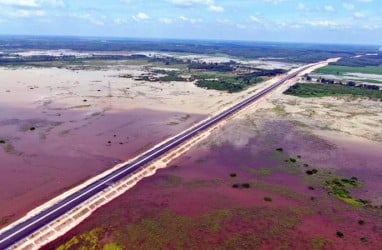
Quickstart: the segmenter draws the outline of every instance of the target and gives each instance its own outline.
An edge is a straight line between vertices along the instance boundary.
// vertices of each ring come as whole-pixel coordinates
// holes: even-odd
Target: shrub
[[[290,158],[289,161],[293,163],[296,163],[298,161],[294,158]]]
[[[307,170],[306,173],[308,175],[313,175],[313,174],[312,170]]]
[[[237,176],[237,174],[236,173],[232,173],[231,172],[230,177],[232,177],[232,178]]]
[[[358,223],[360,225],[364,225],[365,223],[365,221],[361,220],[359,220]]]
[[[0,142],[0,144],[5,144],[7,142],[5,140],[1,139]]]
[[[250,184],[248,183],[243,183],[242,186],[244,188],[250,188]]]
[[[308,189],[311,190],[315,190],[315,188],[311,186],[309,186]]]
[[[337,231],[336,233],[337,237],[342,238],[344,237],[344,233],[340,231]]]
[[[239,188],[240,185],[238,184],[233,184],[232,187],[235,188]]]
[[[312,173],[315,174],[319,171],[316,169],[312,169]]]
[[[382,95],[382,92],[378,90],[363,88],[364,87],[349,86],[326,84],[299,83],[289,88],[289,89],[283,93],[296,96],[303,97],[312,97],[335,96],[344,96],[349,95],[355,97],[365,97],[377,100],[381,99]]]
[[[360,199],[356,200],[364,205],[368,205],[370,202],[371,201]],[[378,208],[377,205],[376,208]]]
[[[283,152],[283,148],[277,148],[276,151],[281,152]]]
[[[270,197],[264,197],[264,201],[271,202],[272,200],[272,198]]]
[[[365,243],[369,241],[368,240],[366,237],[361,237],[360,240]]]
[[[36,128],[34,127],[30,127],[29,130],[32,131],[36,130]]]

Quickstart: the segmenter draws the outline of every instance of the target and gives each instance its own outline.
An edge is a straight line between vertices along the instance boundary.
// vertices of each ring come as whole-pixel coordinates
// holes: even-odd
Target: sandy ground
[[[1,80],[0,105],[4,106],[37,108],[54,111],[59,114],[61,110],[76,110],[85,111],[90,114],[97,113],[107,110],[128,110],[136,108],[143,108],[159,110],[209,114],[220,110],[224,104],[228,104],[242,97],[243,93],[230,94],[213,90],[205,90],[197,87],[193,84],[188,82],[146,82],[117,77],[120,75],[127,74],[138,76],[146,71],[142,66],[128,66],[113,70],[73,70],[53,68],[20,68],[14,69],[0,68]],[[253,87],[252,91],[258,87]]]
[[[123,74],[137,76],[147,71],[144,65],[124,65],[120,63],[114,67],[104,67],[100,70],[73,70],[62,68],[38,68],[34,67],[14,68],[0,68],[0,80],[1,84],[0,95],[0,138],[3,142],[0,146],[0,156],[2,160],[0,164],[0,198],[4,205],[0,209],[1,228],[33,208],[68,189],[101,172],[144,151],[163,140],[178,133],[204,118],[209,114],[214,113],[254,92],[260,85],[254,87],[243,93],[231,94],[197,88],[194,84],[187,82],[146,82],[117,77]]]
[[[381,143],[357,136],[349,136],[347,131],[329,130],[310,126],[313,122],[310,117],[296,116],[281,109],[279,105],[289,103],[291,97],[279,94],[228,121],[225,126],[215,132],[199,145],[188,152],[182,157],[172,162],[170,167],[159,171],[155,176],[145,179],[127,193],[103,207],[83,223],[63,237],[42,249],[54,249],[60,245],[63,249],[86,247],[102,248],[108,245],[131,249],[170,248],[198,249],[203,248],[232,249],[380,249],[382,240],[380,179],[382,167]],[[355,175],[363,185],[359,190],[352,190],[352,195],[371,200],[377,208],[365,208],[353,207],[328,194],[322,185],[326,177],[330,179],[338,176],[345,179]],[[319,176],[306,176],[305,169],[318,168]],[[301,156],[296,164],[285,163],[285,158]],[[248,183],[251,187],[234,189],[232,184]],[[300,109],[311,108],[308,99],[300,104]],[[344,101],[361,108],[362,104],[344,99]],[[311,100],[322,104],[329,100],[324,98]],[[337,236],[338,231],[344,233],[343,238]],[[274,150],[283,147],[283,154]],[[318,112],[322,106],[317,106],[314,111]],[[267,196],[273,201],[264,201]],[[380,128],[374,128],[374,132],[378,132]],[[358,123],[362,127],[362,118]]]
[[[70,233],[45,247],[49,250],[61,245],[64,249],[83,246],[101,247],[110,244],[133,249],[156,246],[168,246],[192,249],[215,246],[221,249],[241,248],[268,249],[278,247],[288,249],[381,249],[381,232],[382,186],[380,182],[382,175],[382,149],[380,124],[382,103],[363,99],[341,98],[301,98],[283,95],[281,90],[254,108],[247,109],[182,157],[172,163],[172,167],[160,171],[154,176],[144,180],[132,190],[104,207]],[[349,178],[355,176],[363,185],[351,191],[352,196],[369,200],[372,205],[365,208],[353,207],[328,194],[323,186],[324,180],[335,178]],[[251,188],[238,190],[231,188],[234,183],[249,183]],[[318,176],[309,177],[304,173],[307,168],[318,168]],[[298,158],[296,165],[284,162],[290,157]],[[283,147],[283,153],[275,153],[275,148]],[[271,197],[273,201],[267,204],[263,197]],[[337,236],[338,231],[346,235],[342,238]],[[233,172],[238,176],[229,177]],[[93,240],[88,241],[90,234]]]
[[[364,83],[369,84],[376,84],[378,85],[382,83],[382,75],[380,74],[375,74],[355,73],[347,73],[343,75],[338,75],[322,74],[318,74],[316,73],[311,75],[315,78],[321,77],[338,80],[358,81],[364,81]],[[371,80],[378,81],[374,83],[369,83],[366,81]]]
[[[381,147],[380,140],[381,136],[377,126],[369,124],[380,120],[381,106],[370,101],[328,98],[316,99],[304,99],[281,95],[281,91],[262,106],[256,112],[250,111],[236,118],[218,133],[204,142],[198,149],[206,152],[217,147],[225,148],[222,155],[216,155],[216,157],[228,156],[230,152],[237,152],[239,156],[242,149],[252,145],[259,150],[266,145],[271,145],[272,150],[281,143],[290,155],[303,155],[310,164],[314,164],[320,168],[334,170],[339,174],[346,176],[356,175],[361,178],[365,183],[364,189],[355,193],[360,196],[370,199],[376,204],[381,201],[381,187],[378,183],[381,159],[379,154]],[[156,110],[173,111],[184,108],[189,111],[200,105],[209,112],[215,112],[224,105],[230,104],[237,99],[251,93],[252,89],[245,93],[230,95],[213,91],[204,91],[209,93],[208,97],[220,104],[219,108],[215,109],[211,107],[197,93],[198,89],[186,83],[189,88],[185,95],[189,96],[196,95],[197,102],[180,102],[174,97],[175,106],[171,108],[168,103],[172,104],[171,93],[165,93],[169,101],[161,104],[158,92],[149,95],[135,96],[133,100],[139,100],[139,107],[154,106]],[[94,98],[73,85],[73,92],[65,98],[60,98],[64,95],[57,93],[57,101],[53,100],[42,105],[38,102],[32,102],[44,111],[53,107],[53,111],[66,112],[72,112],[78,109],[94,107],[75,107],[71,101],[86,98],[86,103],[96,103],[96,107],[102,107],[106,100],[114,99],[110,110],[106,109],[104,115],[117,113],[114,110],[122,110],[126,107],[123,98],[115,95],[112,87],[110,93],[108,88],[108,96]],[[189,125],[202,118],[191,114],[191,118],[184,114],[179,113],[170,115],[165,119],[166,125],[170,127],[182,124],[188,119]],[[276,175],[266,181],[285,185],[304,193],[306,187],[298,184],[294,178],[289,179],[282,175]],[[208,203],[203,197],[187,208],[190,213],[184,211],[181,203],[176,203],[177,212],[181,211],[187,215],[199,215],[210,210],[197,210],[200,204]],[[311,216],[298,229],[313,234],[309,225],[321,225],[323,219]],[[153,90],[152,82],[143,87],[138,82],[133,82],[130,92],[137,93],[141,92],[141,88],[152,88],[144,90]],[[252,137],[260,131],[266,131],[273,134],[268,134],[263,141],[253,141]],[[238,203],[246,206],[255,204],[248,202],[249,196],[239,196]],[[290,201],[278,196],[280,202],[274,203],[278,206],[290,206]],[[212,167],[212,172],[208,172],[210,176],[225,174],[222,169]],[[188,157],[195,157],[200,152],[192,152],[178,162],[181,166]],[[267,166],[275,163],[264,158],[259,164]],[[187,177],[200,176],[189,169],[185,173]],[[254,170],[258,174],[266,173],[266,167]],[[192,162],[203,163],[208,154]],[[229,159],[211,165],[217,166],[229,163]],[[368,236],[374,239],[379,238],[372,232],[367,232]],[[85,94],[78,96],[81,98],[73,98],[73,93],[77,92]],[[268,194],[258,190],[255,195],[264,196]],[[332,234],[325,234],[332,241],[336,240]],[[357,150],[360,145],[371,150]],[[151,121],[157,120],[167,115],[159,115]],[[113,138],[112,132],[102,140]],[[28,110],[17,112],[25,115],[29,114]],[[244,154],[241,158],[246,161],[251,160]],[[132,101],[133,111],[137,108],[136,103]],[[325,224],[328,229],[334,229],[333,225]],[[145,119],[155,115],[149,112]],[[180,192],[176,197],[181,197],[185,194]],[[7,102],[12,103],[13,98],[9,98]],[[351,113],[348,105],[352,105],[351,111],[357,111]],[[357,116],[355,120],[346,118]],[[209,204],[210,208],[220,208]],[[342,246],[350,246],[354,243],[349,243]],[[133,120],[137,120],[138,116],[134,117],[132,113]],[[228,189],[222,190],[229,195]],[[340,226],[346,229],[346,223]],[[115,78],[108,75],[104,78]],[[210,197],[217,193],[209,193]],[[31,113],[31,119],[36,116]],[[231,199],[238,194],[232,194]],[[95,136],[90,134],[88,139]],[[35,90],[35,86],[28,89]],[[115,121],[116,117],[109,117]],[[80,130],[78,136],[84,132]],[[349,134],[356,135],[349,138]],[[195,194],[199,196],[205,192]],[[136,68],[136,73],[141,69]],[[218,204],[222,204],[218,198]],[[191,211],[199,211],[194,214]],[[336,123],[331,123],[334,119]],[[348,125],[350,120],[352,125]],[[362,131],[359,135],[357,131]],[[162,138],[167,137],[162,134]],[[225,145],[230,145],[227,149]],[[150,197],[154,197],[151,192]],[[320,227],[315,227],[316,231]],[[127,79],[123,81],[132,81]],[[111,119],[105,119],[106,122]],[[7,108],[3,110],[11,110]],[[74,117],[71,113],[70,117]]]
[[[224,94],[207,92],[199,89],[188,83],[167,84],[138,82],[128,79],[115,77],[122,71],[77,71],[53,68],[19,68],[15,69],[1,68],[0,73],[1,82],[0,99],[0,138],[4,143],[0,144],[0,156],[2,160],[0,164],[0,197],[2,205],[0,209],[1,227],[13,221],[34,207],[89,178],[107,169],[144,151],[168,137],[180,132],[206,116],[205,114],[212,111],[212,106],[209,102],[213,94],[216,102],[225,102]],[[138,67],[130,66],[124,73],[139,74],[143,71]],[[202,112],[193,113],[197,110],[202,110]]]

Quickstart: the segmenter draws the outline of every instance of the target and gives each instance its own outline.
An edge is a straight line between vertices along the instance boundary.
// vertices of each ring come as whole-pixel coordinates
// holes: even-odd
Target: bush
[[[239,188],[241,186],[238,184],[233,184],[232,187],[235,188]]]
[[[232,178],[237,176],[237,174],[236,173],[232,173],[231,172],[230,177],[232,177]]]
[[[289,161],[293,163],[296,163],[298,161],[294,158],[290,158]]]
[[[360,87],[352,86],[336,85],[309,83],[299,83],[287,89],[284,94],[292,95],[300,97],[313,97],[336,96],[345,96],[362,97],[366,97],[377,100],[381,99],[382,95],[382,91]]]
[[[283,152],[283,148],[277,148],[276,151]]]
[[[1,139],[0,142],[0,144],[5,144],[7,142],[5,140]]]
[[[307,170],[306,173],[308,175],[313,175],[313,171],[311,170]]]
[[[248,183],[243,183],[242,186],[244,188],[250,188],[250,184]]]
[[[264,201],[271,202],[272,202],[272,198],[270,197],[264,197]]]
[[[344,233],[340,231],[336,231],[338,232],[336,233],[337,237],[342,238],[344,237]]]
[[[359,220],[358,223],[360,225],[364,225],[365,223],[365,221],[361,220]]]

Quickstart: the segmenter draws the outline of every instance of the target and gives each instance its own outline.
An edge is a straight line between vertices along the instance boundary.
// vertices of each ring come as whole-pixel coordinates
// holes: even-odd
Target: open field
[[[154,176],[146,179],[126,194],[105,206],[71,232],[42,249],[70,249],[84,247],[100,248],[113,246],[118,249],[131,248],[182,248],[193,249],[214,247],[218,249],[246,248],[257,249],[275,248],[304,249],[336,249],[340,248],[377,249],[381,248],[381,203],[380,194],[381,186],[378,180],[382,159],[379,153],[382,146],[367,140],[350,139],[340,133],[310,127],[306,120],[298,119],[292,114],[288,116],[280,115],[279,104],[295,97],[272,98],[277,104],[269,103],[256,112],[250,112],[230,121],[223,128],[179,159],[172,162],[172,166],[160,171]],[[343,195],[333,186],[337,179],[345,183],[353,177],[360,186],[344,187],[352,198],[342,199]],[[370,206],[351,202],[359,199],[370,200]]]
[[[175,65],[137,60],[133,63],[129,61],[109,61],[103,64],[99,61],[86,62],[81,65],[66,63],[59,68],[49,67],[18,66],[0,68],[1,79],[0,106],[1,115],[0,122],[0,155],[2,159],[1,166],[0,188],[4,204],[0,210],[1,228],[18,218],[31,209],[91,177],[146,150],[161,141],[181,131],[204,118],[209,114],[214,113],[252,93],[261,86],[255,86],[243,92],[234,94],[199,88],[189,81],[136,80],[144,75],[159,70],[168,70],[165,66],[174,67],[178,70],[185,70]]]
[[[305,90],[296,94],[322,98],[303,98],[282,94],[290,85],[280,89],[255,107],[230,120],[207,139],[155,175],[145,179],[125,194],[101,208],[79,226],[49,245],[44,249],[71,249],[182,248],[195,249],[216,247],[222,249],[249,248],[336,249],[341,248],[380,249],[382,240],[381,199],[382,134],[380,128],[382,117],[382,102],[351,96],[342,89],[313,89],[304,85]],[[199,88],[186,75],[190,69],[177,62],[139,60],[87,61],[82,64],[64,63],[58,68],[23,66],[1,68],[2,88],[0,94],[0,152],[1,162],[0,188],[5,205],[0,208],[0,227],[7,225],[32,208],[77,184],[147,149],[202,119],[253,93],[266,83],[255,84],[236,93]],[[228,65],[198,65],[190,73],[218,77],[237,77],[238,72],[219,72]]]
[[[336,96],[346,96],[375,99],[382,101],[382,91],[378,90],[374,90],[348,86],[338,85],[321,84],[315,83],[299,83],[294,86],[288,89],[285,93],[291,95],[302,97],[313,97]]]
[[[352,73],[372,74],[376,74],[381,75],[382,73],[382,66],[373,66],[355,67],[347,66],[333,65],[329,65],[327,66],[322,68],[318,70],[317,71],[317,72],[322,74],[337,75],[342,75]]]
[[[134,39],[99,39],[95,38],[83,39],[73,37],[60,39],[45,37],[47,38],[38,39],[38,43],[33,37],[10,37],[4,36],[0,38],[0,46],[5,45],[7,49],[14,51],[21,50],[32,50],[36,54],[42,55],[41,50],[53,50],[59,54],[64,51],[81,51],[82,54],[90,54],[96,52],[107,52],[142,51],[146,53],[157,51],[164,53],[174,52],[181,53],[185,56],[192,55],[206,55],[219,56],[223,55],[231,57],[250,59],[250,60],[267,58],[276,61],[288,62],[311,63],[335,57],[343,57],[354,56],[358,53],[373,53],[379,48],[375,46],[365,46],[359,47],[351,45],[335,45],[297,44],[264,42],[260,43],[232,41],[228,42],[208,41],[199,41],[196,47],[194,41],[178,40],[142,40],[138,42]]]
[[[291,249],[381,249],[382,187],[380,182],[382,158],[380,154],[382,147],[382,134],[378,125],[382,120],[382,104],[376,101],[345,96],[314,98],[302,98],[281,94],[287,87],[257,107],[256,111],[249,109],[243,114],[231,120],[222,128],[216,131],[206,140],[179,159],[172,162],[172,166],[143,181],[129,192],[105,206],[65,236],[48,245],[43,249],[68,249],[86,247],[102,248],[112,246],[118,249],[164,247],[196,249],[200,247],[222,249],[249,248],[254,249],[282,248]]]

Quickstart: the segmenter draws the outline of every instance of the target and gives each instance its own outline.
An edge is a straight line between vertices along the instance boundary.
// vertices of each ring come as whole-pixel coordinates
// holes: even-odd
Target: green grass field
[[[365,79],[359,80],[361,79],[352,79],[352,81],[364,82],[368,83],[377,84],[382,84],[382,80]]]
[[[345,96],[364,97],[374,99],[378,99],[382,100],[382,91],[366,89],[362,88],[352,87],[340,85],[315,84],[310,83],[298,83],[290,88],[284,93],[290,95],[301,97],[313,97],[336,96]]]
[[[381,74],[382,76],[382,66],[374,66],[356,67],[344,66],[332,65],[328,65],[328,66],[321,68],[316,71],[318,73],[325,74],[338,75],[342,75],[348,73],[355,73],[374,74]]]

